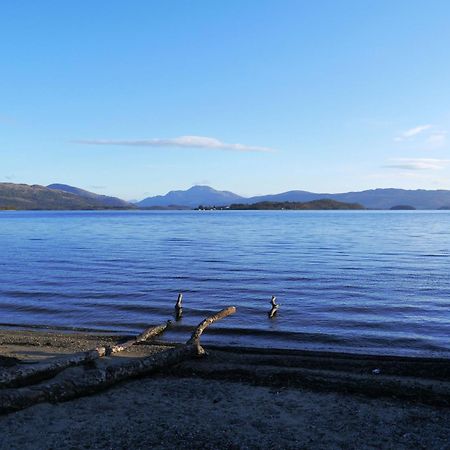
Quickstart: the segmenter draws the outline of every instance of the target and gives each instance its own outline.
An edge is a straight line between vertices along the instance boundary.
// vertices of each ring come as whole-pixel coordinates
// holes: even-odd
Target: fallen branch
[[[192,345],[196,346],[197,350],[197,355],[201,355],[205,354],[205,350],[201,347],[200,343],[200,339],[201,335],[206,328],[213,323],[236,312],[236,307],[229,307],[222,310],[206,319],[201,322],[193,332],[190,339],[187,341],[186,345]]]
[[[200,344],[200,336],[207,327],[218,320],[236,312],[236,307],[229,307],[206,319],[195,329],[191,337],[184,345],[142,358],[136,358],[119,365],[112,365],[99,369],[86,370],[82,376],[71,374],[62,380],[52,380],[35,386],[16,389],[7,389],[0,391],[0,414],[20,410],[41,402],[56,402],[63,401],[97,392],[123,380],[153,373],[158,370],[206,353]]]
[[[120,344],[115,345],[109,348],[110,350],[110,354],[117,353],[126,349],[137,343],[141,342],[146,341],[161,334],[172,324],[170,320],[164,324],[157,326],[148,328],[143,332],[135,338],[131,339]]]
[[[0,388],[22,386],[35,383],[52,377],[67,368],[88,363],[100,358],[106,356],[120,352],[139,342],[145,341],[161,334],[170,326],[171,322],[169,321],[165,324],[148,328],[136,337],[119,344],[112,346],[101,346],[91,350],[54,358],[25,367],[21,366],[17,366],[0,371]]]

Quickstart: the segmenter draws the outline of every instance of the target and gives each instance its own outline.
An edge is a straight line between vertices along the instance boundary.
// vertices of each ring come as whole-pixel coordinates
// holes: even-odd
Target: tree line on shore
[[[201,210],[361,210],[365,209],[363,206],[357,203],[349,203],[341,202],[329,199],[322,199],[306,202],[292,202],[286,201],[282,202],[264,201],[251,204],[237,203],[226,206],[209,206],[201,205],[196,209]]]

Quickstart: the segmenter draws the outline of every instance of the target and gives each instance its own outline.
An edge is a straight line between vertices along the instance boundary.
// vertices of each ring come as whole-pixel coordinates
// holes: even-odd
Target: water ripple
[[[449,212],[420,212],[405,214],[398,212],[208,212],[110,212],[2,212],[0,223],[0,320],[4,325],[41,326],[134,333],[152,323],[161,323],[173,316],[177,292],[185,293],[183,319],[167,334],[167,339],[184,340],[192,327],[211,312],[231,304],[238,306],[238,314],[212,327],[205,336],[205,342],[239,345],[321,349],[379,353],[450,356],[450,241]],[[269,299],[275,294],[282,305],[275,319],[268,319]]]

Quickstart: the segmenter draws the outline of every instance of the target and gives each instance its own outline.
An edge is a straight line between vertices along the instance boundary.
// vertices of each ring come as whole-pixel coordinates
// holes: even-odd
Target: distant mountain
[[[245,198],[231,192],[225,191],[219,191],[207,186],[195,186],[185,191],[171,191],[163,196],[149,197],[137,203],[137,207],[148,207],[161,206],[180,205],[195,208],[201,205],[207,205],[224,206],[246,200]]]
[[[57,190],[38,185],[32,185],[8,183],[0,183],[0,209],[35,210],[86,210],[105,209],[110,208],[104,202],[94,198],[85,197],[61,190]]]
[[[267,202],[265,201],[274,202],[306,202],[316,200],[323,198],[330,198],[329,196],[333,194],[317,194],[306,191],[298,190],[294,190],[278,194],[273,194],[257,196],[251,197],[246,199],[247,202],[252,203]]]
[[[103,206],[107,208],[130,208],[134,207],[132,204],[118,198],[114,197],[96,194],[79,188],[68,185],[62,184],[52,184],[47,186],[47,188],[54,190],[62,191],[76,195],[84,198],[93,200],[97,202]]]
[[[227,191],[217,191],[207,186],[196,186],[186,191],[173,191],[164,196],[150,197],[136,204],[140,207],[147,206],[158,206],[181,205],[195,208],[199,206],[227,206],[233,203],[244,203],[249,204],[263,202],[308,202],[325,199],[333,200],[346,203],[357,203],[369,209],[388,209],[400,205],[408,205],[417,209],[450,209],[450,190],[424,190],[378,189],[334,194],[326,193],[315,193],[299,190],[288,191],[280,194],[257,196],[248,198],[242,197]]]
[[[292,191],[280,194],[254,197],[247,200],[252,203],[259,201],[309,201],[323,199],[330,199],[342,202],[351,203],[358,203],[369,209],[389,209],[398,205],[409,205],[417,209],[439,209],[450,205],[450,191],[446,190],[406,190],[389,188],[391,189],[378,189],[355,192],[333,194],[323,193],[313,193],[302,191]]]

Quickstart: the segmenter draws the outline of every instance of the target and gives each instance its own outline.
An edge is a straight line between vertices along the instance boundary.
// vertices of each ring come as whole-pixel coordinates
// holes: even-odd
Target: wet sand
[[[0,449],[93,448],[97,449],[154,448],[182,448],[186,449],[219,448],[295,448],[390,449],[417,448],[450,449],[450,362],[443,360],[375,357],[305,352],[280,352],[268,350],[208,348],[208,357],[183,363],[155,375],[121,383],[101,393],[58,404],[43,403],[21,411],[0,416]],[[117,336],[2,330],[0,334],[0,355],[28,362],[92,348],[101,343],[117,342]],[[99,364],[117,364],[124,358],[134,358],[166,349],[166,345],[143,344],[112,358],[103,358]],[[82,371],[86,368],[69,369]]]

